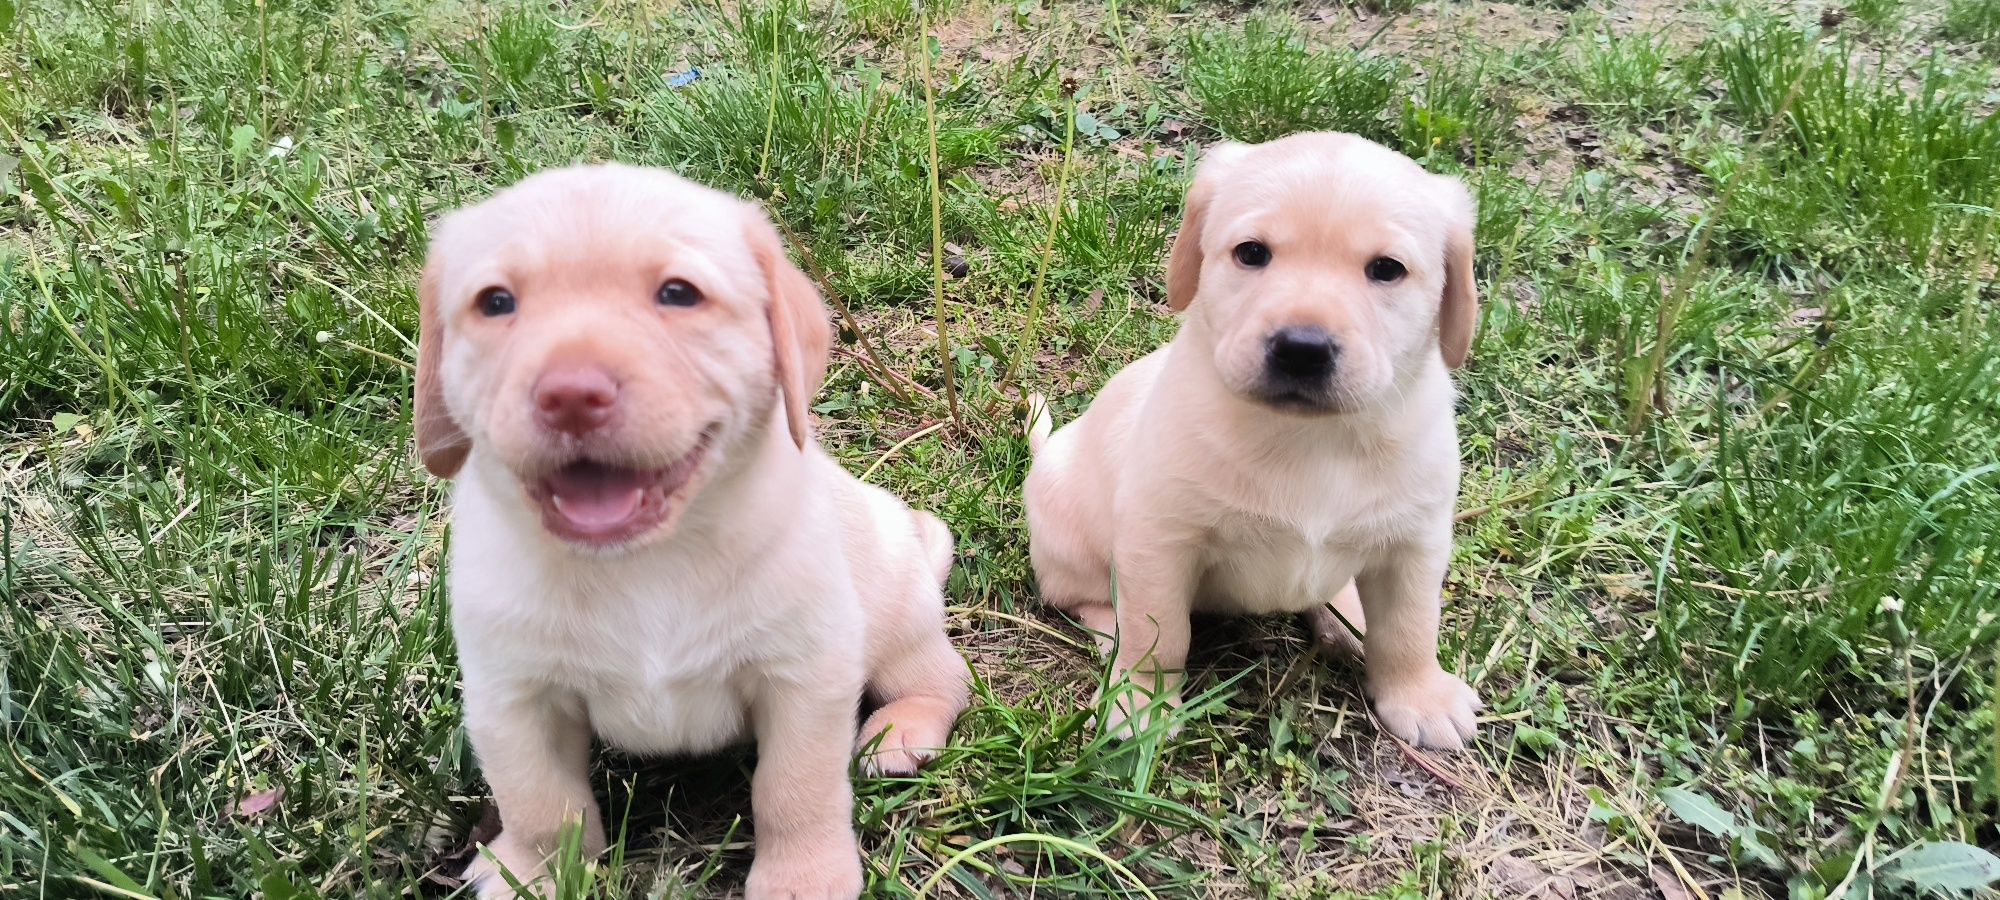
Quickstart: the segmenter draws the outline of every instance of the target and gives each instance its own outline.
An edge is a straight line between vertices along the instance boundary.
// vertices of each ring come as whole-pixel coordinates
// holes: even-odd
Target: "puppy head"
[[[575,545],[605,548],[632,546],[669,533],[695,494],[765,427],[781,397],[792,438],[802,449],[810,438],[807,404],[824,374],[831,336],[824,305],[809,280],[786,260],[777,232],[760,208],[662,171],[602,164],[544,172],[443,219],[436,225],[419,293],[421,314],[415,414],[419,457],[440,478],[455,475],[475,445],[507,469],[536,506],[546,531]]]
[[[1464,363],[1477,313],[1471,269],[1473,210],[1469,194],[1457,180],[1428,173],[1408,158],[1359,136],[1309,132],[1258,145],[1223,144],[1210,149],[1188,193],[1185,221],[1172,249],[1168,270],[1168,301],[1175,310],[1190,310],[1194,333],[1210,343],[1215,369],[1232,392],[1292,413],[1356,412],[1397,393],[1402,382],[1438,354],[1453,369]]]

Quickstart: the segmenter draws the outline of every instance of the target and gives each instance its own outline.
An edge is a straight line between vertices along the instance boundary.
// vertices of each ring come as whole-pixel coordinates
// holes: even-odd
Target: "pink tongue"
[[[631,518],[641,505],[645,488],[637,472],[580,462],[564,468],[549,476],[548,483],[557,511],[574,524],[588,528],[599,528],[618,524]]]

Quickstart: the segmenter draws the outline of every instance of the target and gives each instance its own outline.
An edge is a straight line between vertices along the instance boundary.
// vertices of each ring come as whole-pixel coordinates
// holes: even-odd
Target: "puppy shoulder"
[[[910,507],[900,498],[883,487],[865,482],[823,453],[815,467],[818,480],[823,483],[839,515],[839,525],[846,536],[860,537],[878,544],[914,542],[918,537]]]
[[[1113,375],[1091,401],[1087,410],[1076,422],[1085,430],[1097,432],[1093,442],[1100,444],[1102,450],[1120,450],[1149,406],[1171,401],[1171,379],[1163,376],[1167,369],[1168,347],[1162,347],[1135,361]]]

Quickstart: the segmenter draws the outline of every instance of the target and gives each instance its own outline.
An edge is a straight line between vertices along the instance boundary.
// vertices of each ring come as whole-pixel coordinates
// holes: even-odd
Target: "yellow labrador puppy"
[[[661,171],[603,164],[541,173],[438,223],[423,276],[415,415],[420,459],[434,475],[457,478],[449,592],[465,686],[466,724],[504,820],[490,857],[522,883],[536,883],[565,823],[581,820],[587,852],[606,843],[587,772],[592,734],[636,753],[699,753],[754,736],[760,756],[751,791],[758,849],[746,885],[749,898],[855,898],[862,887],[848,772],[857,745],[874,771],[908,774],[941,747],[966,700],[968,671],[944,633],[941,588],[952,544],[943,523],[848,475],[811,438],[807,404],[823,378],[831,335],[826,311],[814,287],[786,258],[776,231],[758,207]],[[472,874],[482,898],[513,894],[485,858]],[[864,691],[882,706],[856,731]]]
[[[1257,145],[1223,144],[1212,148],[1198,170],[1168,266],[1168,304],[1187,316],[1176,339],[1111,378],[1086,414],[1053,435],[1046,407],[1037,403],[1029,429],[1035,457],[1025,488],[1033,567],[1045,598],[1104,635],[1116,675],[1130,676],[1146,701],[1114,703],[1105,724],[1126,734],[1160,703],[1177,704],[1193,611],[1235,614],[1305,611],[1323,642],[1352,643],[1329,603],[1365,632],[1366,681],[1378,719],[1396,736],[1426,747],[1457,748],[1474,734],[1477,695],[1436,660],[1440,591],[1448,561],[1459,464],[1449,369],[1461,365],[1468,351],[1477,312],[1472,270],[1473,207],[1465,187],[1371,141],[1349,135],[1312,132]]]

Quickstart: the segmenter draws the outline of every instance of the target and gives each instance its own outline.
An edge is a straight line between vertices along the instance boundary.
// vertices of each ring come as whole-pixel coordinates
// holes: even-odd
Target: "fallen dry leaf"
[[[1667,870],[1656,866],[1650,870],[1652,881],[1661,894],[1663,900],[1692,900],[1691,896],[1677,878]]]
[[[237,801],[231,811],[233,815],[245,818],[253,818],[258,817],[272,810],[284,797],[284,788],[280,786],[274,788],[249,794]]]

